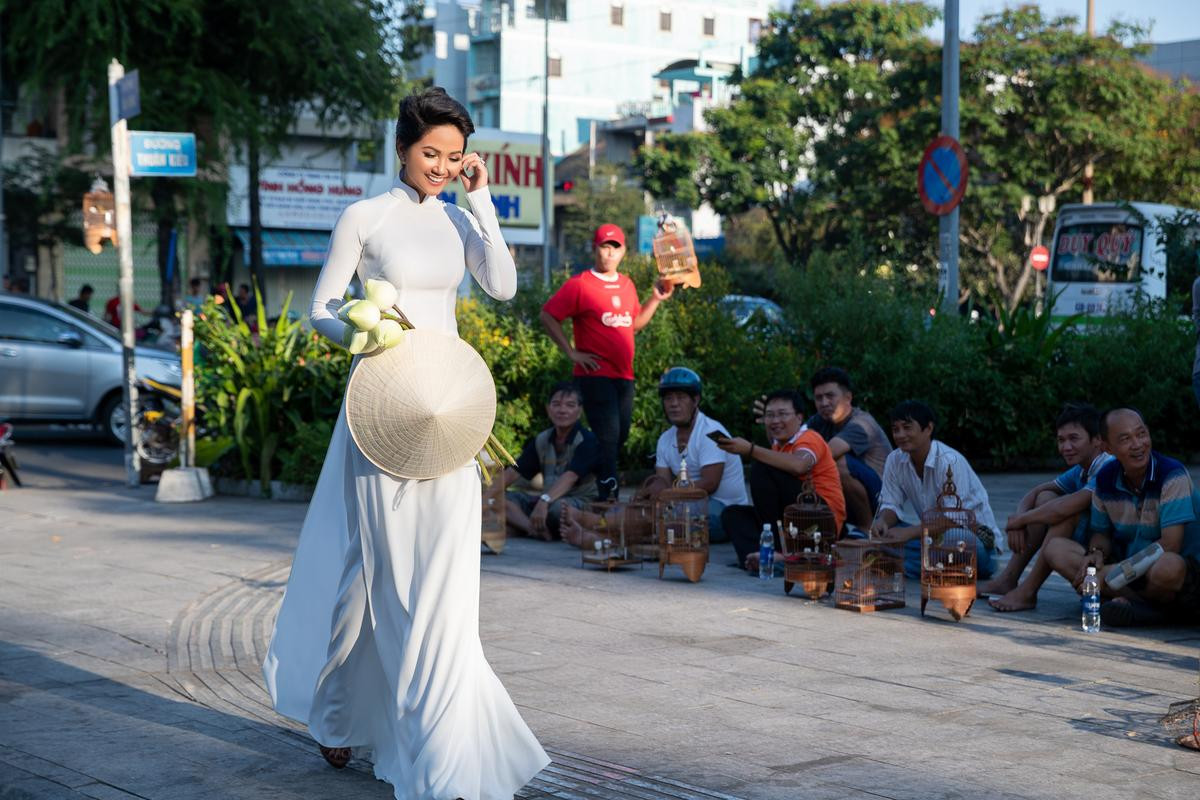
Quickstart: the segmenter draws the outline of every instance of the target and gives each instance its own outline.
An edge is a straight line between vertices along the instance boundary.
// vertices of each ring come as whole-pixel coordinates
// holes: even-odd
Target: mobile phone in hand
[[[730,439],[727,435],[718,431],[709,431],[706,436],[719,445],[721,442]]]

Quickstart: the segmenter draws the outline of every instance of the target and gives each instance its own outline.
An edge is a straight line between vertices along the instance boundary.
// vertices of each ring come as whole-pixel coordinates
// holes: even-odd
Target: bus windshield
[[[1064,225],[1058,231],[1052,268],[1052,280],[1057,282],[1132,283],[1140,280],[1143,246],[1143,227],[1137,224],[1088,222]]]

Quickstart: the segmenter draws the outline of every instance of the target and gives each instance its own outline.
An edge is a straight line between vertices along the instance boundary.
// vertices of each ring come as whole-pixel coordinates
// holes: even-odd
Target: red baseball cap
[[[595,232],[593,239],[593,245],[598,246],[606,242],[614,242],[623,247],[626,245],[625,236],[622,230],[619,226],[612,224],[602,224]]]

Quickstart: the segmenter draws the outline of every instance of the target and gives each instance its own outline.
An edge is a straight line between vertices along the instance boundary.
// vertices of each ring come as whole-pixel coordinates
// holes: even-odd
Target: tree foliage
[[[323,124],[349,124],[391,115],[403,86],[403,63],[427,43],[428,30],[412,24],[423,16],[421,0],[393,3],[380,0],[141,0],[131,3],[85,0],[20,3],[3,3],[4,73],[7,82],[61,96],[67,114],[68,151],[91,153],[101,165],[109,148],[107,66],[114,57],[129,70],[139,70],[142,111],[130,124],[140,129],[196,132],[201,181],[156,180],[138,188],[151,195],[159,225],[173,225],[181,205],[201,217],[209,210],[222,217],[228,163],[277,148],[302,112],[312,111]]]
[[[801,0],[790,11],[773,14],[754,72],[738,78],[740,95],[730,107],[707,112],[708,132],[664,136],[640,158],[650,192],[689,203],[704,201],[725,215],[763,207],[788,260],[802,269],[815,252],[865,243],[877,264],[920,267],[913,275],[919,281],[934,277],[936,222],[919,204],[915,173],[923,147],[939,133],[941,48],[922,34],[938,12],[923,3],[862,0],[827,5]],[[1028,292],[1031,274],[1026,253],[1049,232],[1055,206],[1081,199],[1085,164],[1094,162],[1096,197],[1200,205],[1200,150],[1195,133],[1200,114],[1200,97],[1138,63],[1140,28],[1116,24],[1102,37],[1082,35],[1076,17],[1045,17],[1035,6],[1025,6],[984,17],[961,49],[960,136],[969,159],[970,185],[960,213],[963,293],[983,297],[996,290],[1010,309]]]

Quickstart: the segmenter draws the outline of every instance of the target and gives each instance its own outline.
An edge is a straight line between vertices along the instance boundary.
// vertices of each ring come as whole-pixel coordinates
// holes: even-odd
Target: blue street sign
[[[195,135],[191,133],[136,131],[130,131],[130,175],[134,177],[195,177],[197,168]]]
[[[137,70],[133,70],[116,82],[118,119],[128,119],[140,114],[140,92],[139,75]]]

